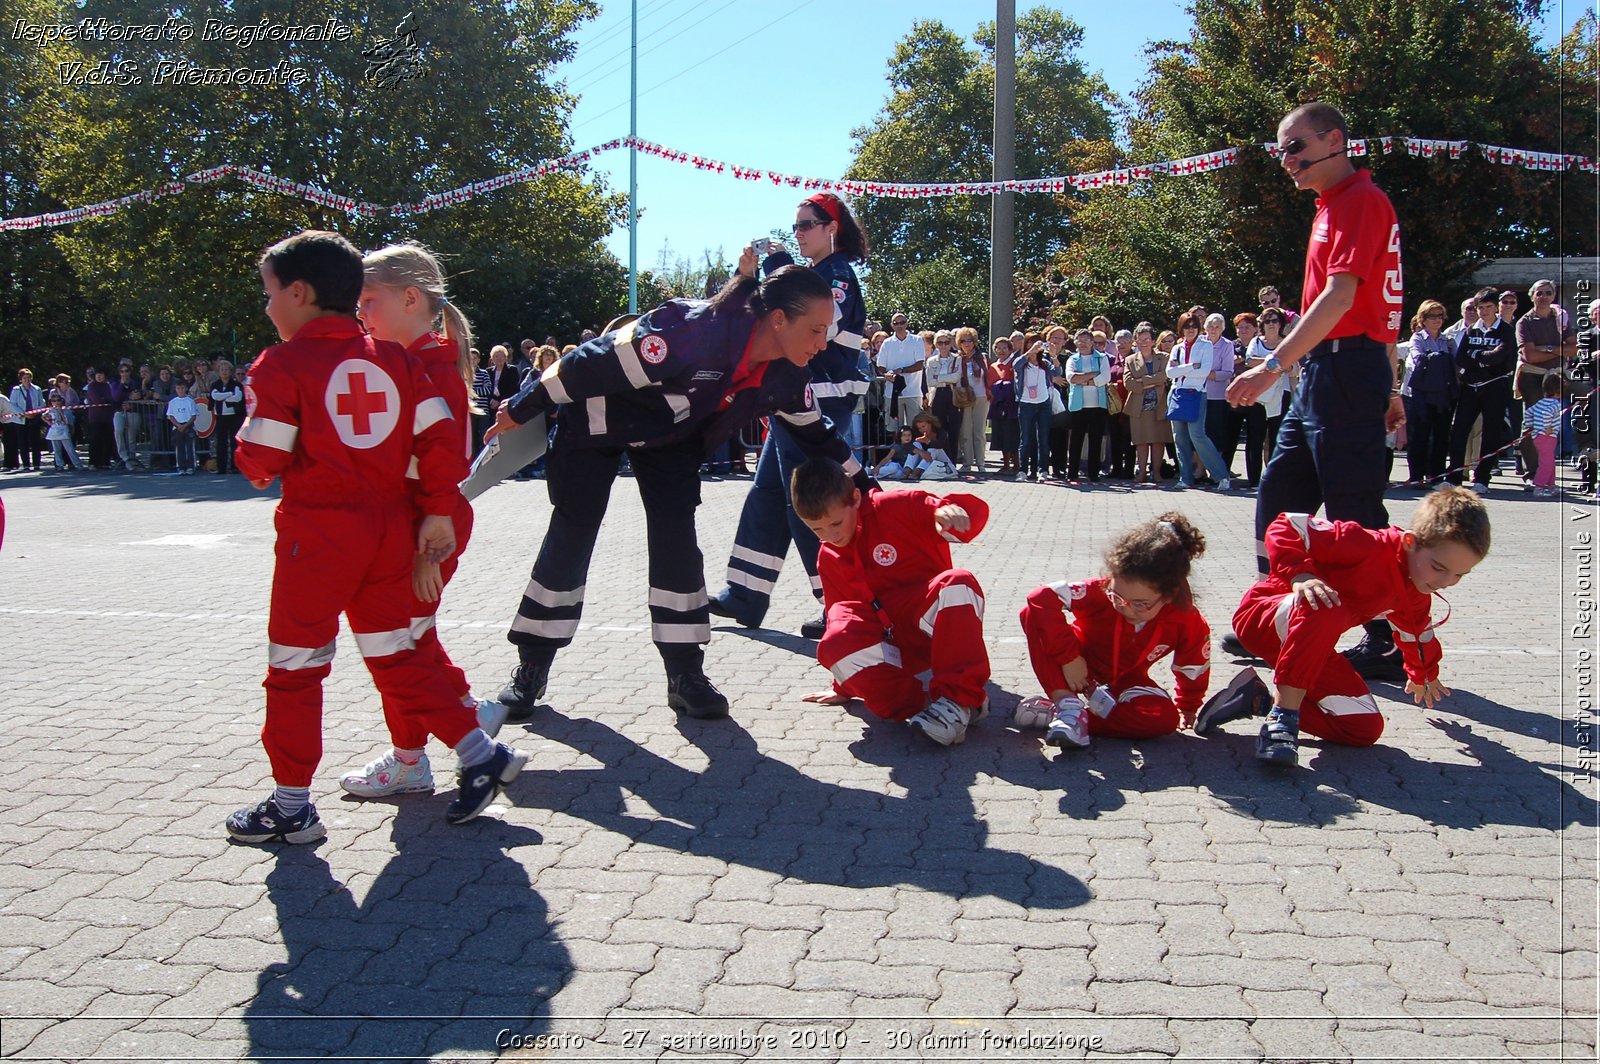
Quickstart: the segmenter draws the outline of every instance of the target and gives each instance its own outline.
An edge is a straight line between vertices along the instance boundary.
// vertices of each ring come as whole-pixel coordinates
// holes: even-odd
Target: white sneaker
[[[1021,701],[1013,712],[1013,723],[1020,728],[1046,728],[1055,716],[1056,706],[1049,698],[1042,696],[1033,696]]]
[[[494,738],[506,722],[509,710],[504,704],[491,700],[482,700],[477,703],[476,710],[478,725],[488,736]]]
[[[947,698],[939,698],[909,720],[908,724],[940,745],[947,746],[960,745],[965,739],[971,716],[968,711]]]
[[[1064,750],[1070,747],[1087,748],[1092,741],[1087,729],[1087,710],[1081,700],[1073,695],[1058,702],[1056,713],[1045,736],[1045,743]]]
[[[1232,484],[1231,479],[1227,478],[1224,478],[1216,484],[1215,490],[1219,492],[1226,492],[1232,489]]]
[[[424,753],[416,765],[407,765],[397,759],[392,749],[384,755],[367,764],[361,771],[346,774],[340,781],[341,788],[348,793],[363,798],[383,797],[398,794],[434,791],[434,783],[428,758]]]

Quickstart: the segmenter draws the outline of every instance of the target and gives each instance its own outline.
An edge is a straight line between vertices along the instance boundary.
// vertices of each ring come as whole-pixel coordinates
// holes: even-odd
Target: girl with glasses
[[[1106,576],[1084,581],[1063,581],[1033,590],[1020,616],[1033,670],[1047,696],[1023,699],[1012,718],[1019,727],[1048,727],[1044,741],[1062,750],[1089,746],[1093,735],[1141,740],[1168,734],[1192,723],[1209,684],[1210,628],[1194,605],[1189,584],[1191,561],[1205,553],[1205,536],[1181,513],[1168,512],[1126,531],[1105,555]],[[1149,676],[1150,665],[1171,652],[1177,692],[1176,700]]]

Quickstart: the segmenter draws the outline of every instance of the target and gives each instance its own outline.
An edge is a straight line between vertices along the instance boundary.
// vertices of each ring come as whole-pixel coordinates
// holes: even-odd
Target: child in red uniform
[[[340,612],[346,615],[378,691],[457,751],[462,763],[460,795],[446,813],[453,824],[473,818],[520,770],[527,756],[489,739],[462,704],[449,677],[430,656],[417,653],[411,630],[413,552],[440,563],[455,551],[452,521],[465,464],[447,404],[433,392],[419,362],[399,347],[365,337],[354,315],[363,280],[360,254],[337,234],[309,230],[267,249],[259,263],[270,319],[285,342],[265,350],[250,369],[246,421],[238,437],[237,465],[258,488],[281,476],[283,496],[274,517],[278,534],[270,608],[266,716],[262,735],[277,786],[272,796],[227,818],[226,829],[238,841],[310,842],[326,834],[308,793],[321,752],[322,681],[330,671]],[[416,463],[423,521],[415,523],[405,474]]]
[[[904,721],[942,745],[960,745],[969,726],[988,712],[984,689],[991,671],[982,633],[983,591],[973,573],[952,567],[949,542],[969,542],[987,523],[988,505],[966,493],[940,497],[921,490],[860,492],[838,462],[813,458],[794,471],[791,488],[795,511],[820,539],[819,567],[828,624],[818,646],[818,661],[835,675],[834,690],[805,696],[806,701],[839,705],[859,696],[876,717]],[[916,675],[931,668],[932,678],[926,693]]]
[[[1370,531],[1351,521],[1329,521],[1298,513],[1283,513],[1268,525],[1265,541],[1270,573],[1245,592],[1232,624],[1247,650],[1273,665],[1277,691],[1258,739],[1257,758],[1273,764],[1297,765],[1298,729],[1340,745],[1369,746],[1381,736],[1384,721],[1365,681],[1335,648],[1341,634],[1376,618],[1386,618],[1395,633],[1408,679],[1404,690],[1429,709],[1448,692],[1437,678],[1442,651],[1430,620],[1431,595],[1455,584],[1485,557],[1490,545],[1489,521],[1484,503],[1470,491],[1450,486],[1430,494],[1418,505],[1411,532],[1395,527]],[[1200,734],[1228,721],[1258,714],[1271,694],[1252,669],[1247,669],[1202,709],[1194,729]]]
[[[473,369],[470,322],[447,298],[444,275],[436,257],[420,244],[407,242],[386,247],[364,257],[365,280],[357,311],[372,338],[398,343],[419,360],[434,390],[449,406],[457,444],[464,461],[471,459],[471,424],[467,380]],[[506,707],[496,702],[474,700],[465,673],[450,660],[437,635],[436,616],[443,588],[449,583],[471,536],[474,510],[464,496],[458,496],[451,516],[457,550],[440,565],[419,554],[414,560],[412,579],[414,594],[410,609],[411,632],[418,652],[429,657],[449,676],[462,704],[475,711],[479,726],[492,738],[506,720]],[[340,787],[357,797],[377,797],[434,790],[434,780],[424,747],[428,735],[422,723],[385,697],[382,707],[393,745],[390,751],[341,778]],[[422,517],[420,479],[409,478],[418,521]],[[441,318],[446,329],[443,334],[433,330]]]
[[[1207,623],[1194,606],[1188,580],[1192,560],[1204,554],[1205,538],[1185,516],[1171,511],[1125,532],[1105,555],[1108,576],[1074,583],[1063,581],[1033,590],[1020,614],[1034,672],[1048,696],[1024,699],[1012,718],[1021,727],[1048,727],[1046,742],[1061,749],[1088,747],[1092,736],[1143,739],[1169,734],[1193,720],[1209,682],[1210,633]],[[1177,691],[1176,700],[1149,677],[1150,666],[1171,652]]]

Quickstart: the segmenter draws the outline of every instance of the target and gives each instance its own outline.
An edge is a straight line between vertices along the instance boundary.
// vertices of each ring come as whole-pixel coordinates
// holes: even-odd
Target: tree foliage
[[[1065,309],[1074,317],[1105,311],[1122,321],[1144,316],[1170,321],[1176,308],[1196,301],[1232,309],[1253,308],[1258,286],[1275,282],[1292,305],[1297,299],[1314,196],[1297,192],[1259,143],[1276,139],[1277,120],[1300,103],[1321,98],[1341,108],[1355,137],[1388,134],[1467,140],[1550,151],[1595,155],[1593,16],[1569,34],[1566,59],[1539,51],[1532,31],[1538,3],[1459,4],[1451,0],[1194,0],[1194,36],[1150,47],[1151,77],[1141,86],[1129,128],[1131,163],[1176,157],[1233,145],[1246,145],[1237,165],[1199,177],[1166,178],[1091,195],[1077,215],[1073,246],[1051,267],[1065,281]],[[1391,155],[1372,154],[1363,162],[1395,203],[1402,229],[1408,305],[1453,293],[1484,258],[1557,253],[1594,255],[1595,212],[1592,181],[1577,171],[1555,174],[1492,164],[1473,154],[1463,160],[1411,158],[1398,149]],[[1587,77],[1588,105],[1579,105],[1583,90],[1561,90],[1561,63],[1574,67],[1568,83]]]
[[[573,101],[549,76],[552,66],[571,52],[570,31],[596,10],[593,0],[432,0],[198,0],[176,7],[177,15],[199,30],[209,18],[233,25],[299,26],[335,19],[354,28],[352,41],[239,43],[193,35],[188,41],[59,43],[11,57],[44,91],[24,93],[19,122],[38,163],[29,175],[36,210],[118,197],[229,161],[378,203],[406,202],[570,151],[566,125]],[[131,352],[152,355],[235,349],[243,359],[275,339],[263,315],[255,262],[263,247],[301,228],[334,228],[368,249],[400,238],[417,238],[445,255],[455,297],[483,336],[575,333],[625,307],[626,277],[597,244],[621,215],[622,200],[584,172],[563,171],[412,218],[356,218],[287,196],[255,192],[229,180],[65,228],[2,237],[45,262],[56,255],[93,301],[119,322]],[[155,73],[159,62],[191,62],[201,67],[268,68],[281,60],[310,74],[301,85],[158,85]],[[421,77],[383,86],[369,79],[362,49],[387,36],[414,10]],[[152,22],[151,7],[140,0],[26,1],[40,22],[105,17],[110,24]],[[59,63],[113,63],[142,77],[141,84],[62,86],[56,76]],[[37,272],[26,283],[49,290],[67,290]]]
[[[995,28],[992,22],[980,26],[969,44],[939,21],[919,21],[896,46],[889,61],[890,98],[871,123],[852,132],[858,144],[847,177],[860,180],[895,182],[988,181],[992,175]],[[1115,100],[1101,76],[1087,72],[1079,56],[1083,29],[1059,11],[1039,7],[1017,16],[1017,177],[1028,178],[1072,171],[1111,145]],[[950,263],[960,263],[965,283],[978,276],[986,292],[990,241],[987,203],[966,196],[931,199],[862,198],[853,205],[872,242],[871,310],[886,319],[892,308],[882,301],[890,293],[921,284],[912,274],[926,264],[923,276],[935,276]],[[1071,231],[1071,200],[1048,196],[1016,197],[1018,262],[1041,265],[1061,250]],[[964,295],[939,313],[939,322],[954,322]],[[987,320],[986,295],[978,319],[962,318],[976,325]]]

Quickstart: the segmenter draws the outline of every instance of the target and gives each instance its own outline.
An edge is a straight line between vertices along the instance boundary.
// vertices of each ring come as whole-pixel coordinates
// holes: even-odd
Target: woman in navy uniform
[[[826,346],[835,320],[832,287],[817,272],[792,264],[755,281],[755,253],[747,246],[738,273],[712,301],[675,299],[575,349],[526,384],[516,398],[501,405],[489,438],[561,406],[561,415],[545,460],[547,489],[553,508],[550,524],[508,637],[518,647],[520,663],[501,694],[512,721],[528,719],[545,690],[552,660],[577,632],[592,551],[623,454],[627,454],[638,483],[647,521],[649,600],[653,639],[666,664],[669,706],[694,718],[725,717],[729,702],[703,674],[704,645],[710,640],[708,600],[693,514],[700,501],[699,467],[705,455],[754,419],[772,414],[807,455],[827,456],[844,464],[864,487],[870,482],[831,423],[816,408],[807,366]]]
[[[761,450],[752,487],[745,501],[727,569],[727,587],[711,599],[711,612],[747,627],[759,627],[769,607],[770,597],[792,540],[816,597],[822,599],[817,567],[818,539],[793,511],[789,487],[792,470],[807,458],[785,426],[775,421]],[[846,205],[831,193],[819,192],[799,204],[793,229],[801,252],[828,284],[837,311],[826,349],[810,362],[811,388],[821,412],[844,434],[850,424],[856,402],[869,388],[858,364],[866,315],[859,282],[851,263],[867,260],[867,239]],[[768,274],[793,262],[782,249],[767,257],[762,266]],[[820,616],[802,626],[801,635],[819,639],[825,626]]]

